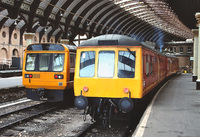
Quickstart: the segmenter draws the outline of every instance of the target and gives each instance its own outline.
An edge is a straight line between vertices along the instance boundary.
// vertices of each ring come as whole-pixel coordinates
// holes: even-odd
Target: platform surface
[[[135,132],[132,137],[200,137],[200,90],[196,90],[196,83],[192,81],[192,74],[182,74],[171,79],[158,94],[154,101],[147,109],[140,122]]]
[[[16,76],[16,77],[2,78],[0,78],[0,89],[11,88],[18,87],[22,87],[23,86],[22,81],[22,76]]]
[[[21,72],[22,74],[22,70],[2,70],[1,72],[0,70],[0,74],[11,73],[20,73]]]

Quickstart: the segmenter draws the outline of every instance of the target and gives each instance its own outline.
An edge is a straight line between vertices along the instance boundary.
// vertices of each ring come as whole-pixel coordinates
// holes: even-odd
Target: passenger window
[[[57,53],[59,54],[53,54],[53,69],[52,67],[53,71],[63,71],[64,63],[64,54],[63,54]]]
[[[169,72],[170,64],[170,60],[168,60],[167,63],[167,69]]]
[[[27,71],[35,70],[35,66],[36,54],[27,54],[26,63],[26,67],[25,67]]]
[[[93,51],[83,51],[82,53],[81,51],[80,64],[80,71],[79,73],[80,77],[94,77],[95,67],[95,52]]]
[[[114,75],[114,70],[115,56],[115,52],[113,51],[100,51],[99,54],[98,69],[98,77],[113,77]]]
[[[130,51],[119,51],[118,60],[118,77],[121,78],[134,78],[135,74],[135,53],[134,51],[128,52]]]
[[[153,75],[153,58],[154,57],[150,56],[150,74]]]
[[[42,71],[48,71],[49,67],[50,59],[50,54],[40,54],[39,57],[39,70]]]
[[[149,76],[149,57],[150,56],[146,55],[146,76]]]

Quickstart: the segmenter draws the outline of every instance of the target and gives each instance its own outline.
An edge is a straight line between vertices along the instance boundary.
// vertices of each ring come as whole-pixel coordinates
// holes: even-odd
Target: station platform
[[[196,90],[196,83],[192,81],[192,74],[186,73],[187,74],[182,74],[173,78],[164,85],[158,92],[152,101],[147,108],[139,124],[132,137],[200,137],[200,90]]]
[[[22,80],[22,76],[16,76],[16,77],[2,78],[0,78],[0,90],[8,88],[10,88],[23,87]]]

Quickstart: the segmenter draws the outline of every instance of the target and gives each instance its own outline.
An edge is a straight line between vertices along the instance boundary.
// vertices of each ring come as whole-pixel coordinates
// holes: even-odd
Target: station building
[[[9,68],[12,64],[12,59],[15,58],[19,59],[20,61],[20,68],[21,68],[23,60],[24,51],[27,45],[27,39],[24,34],[23,34],[22,38],[24,39],[20,40],[20,29],[18,29],[16,28],[13,32],[11,36],[10,37],[9,35],[9,27],[5,26],[1,29],[0,30],[0,64],[5,64],[9,65]],[[41,43],[50,42],[55,42],[55,36],[52,36],[50,39],[50,41],[47,41],[47,34],[44,34],[40,42],[39,39],[39,34],[40,33],[36,32],[34,37],[32,38],[32,42],[35,43],[43,42]],[[9,40],[9,36],[10,38],[10,42]]]
[[[188,40],[184,41],[180,41],[166,42],[164,48],[163,46],[164,52],[169,52],[169,53],[174,55],[179,58],[179,67],[182,72],[185,72],[185,70],[188,72],[192,72],[193,64],[193,40]]]

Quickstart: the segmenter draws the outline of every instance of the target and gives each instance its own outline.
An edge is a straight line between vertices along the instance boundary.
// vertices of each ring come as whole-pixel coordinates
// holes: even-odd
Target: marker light
[[[124,88],[124,93],[127,94],[131,91],[127,88]]]
[[[25,74],[25,78],[32,78],[34,76],[31,74]]]
[[[54,75],[54,78],[57,79],[63,79],[63,75],[56,75],[58,74]]]
[[[83,91],[87,92],[89,90],[88,87],[84,87],[83,90]]]

